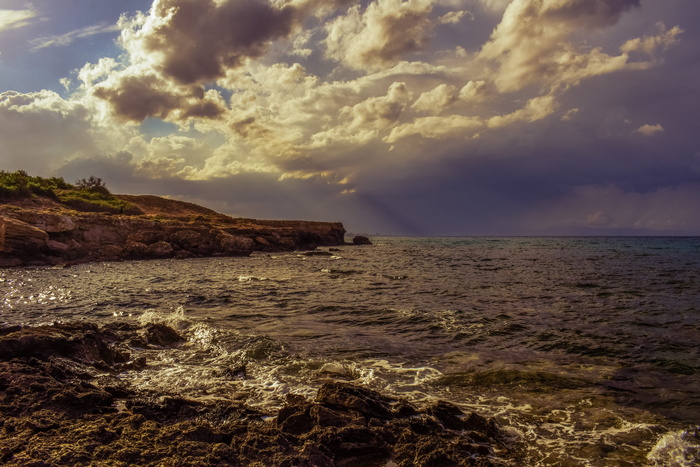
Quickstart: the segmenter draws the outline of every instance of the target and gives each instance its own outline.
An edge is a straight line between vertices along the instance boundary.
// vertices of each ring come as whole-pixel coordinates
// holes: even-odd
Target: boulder
[[[174,250],[173,246],[169,243],[164,241],[158,241],[147,246],[146,253],[149,257],[162,258],[170,257],[174,254]]]
[[[38,253],[43,252],[47,247],[47,243],[49,239],[49,235],[44,231],[27,223],[12,218],[0,216],[0,253],[11,253],[16,256],[21,256],[36,257]]]
[[[376,392],[363,387],[347,383],[337,382],[325,384],[319,389],[316,400],[320,403],[327,406],[356,411],[363,415],[387,420],[393,418],[390,401]]]
[[[368,237],[358,235],[353,238],[353,244],[356,245],[372,245],[372,243]]]

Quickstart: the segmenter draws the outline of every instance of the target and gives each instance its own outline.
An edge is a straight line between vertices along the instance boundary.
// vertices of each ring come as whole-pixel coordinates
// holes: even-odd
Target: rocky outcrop
[[[372,245],[372,244],[369,238],[364,236],[363,236],[358,235],[353,238],[352,243],[355,245]]]
[[[102,327],[83,322],[34,327],[0,327],[0,464],[10,466],[43,465],[133,465],[318,466],[492,466],[523,465],[503,457],[514,455],[505,432],[492,420],[474,413],[466,413],[452,403],[437,400],[420,408],[403,399],[390,398],[368,388],[335,380],[321,385],[314,400],[291,394],[277,413],[266,413],[237,401],[234,394],[229,401],[218,399],[198,400],[132,388],[120,375],[125,371],[141,371],[149,362],[138,352],[167,352],[184,339],[173,329],[160,323],[139,326],[123,323]]]
[[[78,212],[54,205],[46,199],[43,204],[30,206],[0,205],[0,267],[137,259],[178,258],[216,256],[244,256],[256,251],[287,251],[343,244],[345,231],[341,223],[294,221],[267,221],[233,218],[192,204],[150,196],[122,196],[140,209],[141,215],[121,215]]]

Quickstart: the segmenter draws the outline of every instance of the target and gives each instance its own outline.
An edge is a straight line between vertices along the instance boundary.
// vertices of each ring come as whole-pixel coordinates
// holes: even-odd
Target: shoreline
[[[290,393],[279,411],[267,412],[237,401],[234,393],[230,400],[205,401],[133,388],[119,375],[126,371],[139,371],[149,364],[141,350],[167,352],[185,340],[176,330],[163,324],[98,326],[92,323],[78,322],[38,326],[12,326],[0,328],[0,460],[5,465],[26,465],[40,460],[48,465],[92,465],[96,462],[114,465],[293,465],[322,466],[353,465],[458,465],[509,466],[518,455],[508,434],[493,421],[475,413],[465,413],[449,402],[439,401],[420,408],[405,400],[392,398],[362,386],[338,380],[323,382],[314,400]],[[247,378],[244,367],[221,377]]]
[[[321,246],[336,246],[358,244],[368,244],[369,240],[361,238],[352,244],[345,241],[345,227],[339,222],[261,220],[230,217],[194,204],[148,195],[114,195],[135,208],[131,214],[77,211],[50,199],[37,197],[0,204],[0,267],[43,266],[69,265],[101,261],[111,261],[228,256],[247,256],[256,251],[271,252],[302,250],[313,250]]]

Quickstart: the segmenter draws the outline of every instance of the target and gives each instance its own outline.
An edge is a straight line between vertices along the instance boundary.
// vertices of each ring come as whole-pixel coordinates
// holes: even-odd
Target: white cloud
[[[0,32],[6,30],[23,27],[29,24],[38,14],[35,9],[18,10],[0,9]]]
[[[554,112],[556,108],[556,104],[555,99],[551,96],[541,96],[529,100],[523,107],[509,114],[493,117],[488,120],[488,127],[493,128],[499,128],[520,121],[533,122],[544,118]]]
[[[388,144],[393,144],[404,138],[417,135],[429,139],[439,139],[456,136],[462,138],[466,136],[472,136],[483,127],[483,123],[480,119],[471,117],[466,117],[459,115],[451,115],[444,117],[439,117],[435,116],[419,118],[410,123],[397,126],[385,140]]]
[[[654,135],[660,133],[664,132],[665,130],[662,125],[658,124],[645,124],[634,130],[633,133],[641,134],[641,135],[649,137]]]
[[[328,35],[325,41],[328,56],[351,68],[363,70],[378,70],[394,64],[407,55],[422,50],[433,32],[434,22],[429,16],[433,7],[433,0],[378,0],[369,4],[364,12],[359,5],[349,9],[346,15],[338,17],[326,26]]]
[[[664,50],[674,44],[678,41],[678,36],[684,32],[679,26],[675,26],[668,31],[663,23],[657,23],[658,35],[646,36],[642,38],[637,38],[631,39],[624,43],[619,49],[623,52],[628,53],[637,51],[652,56],[660,50]]]
[[[114,33],[122,30],[119,25],[115,24],[110,25],[105,23],[101,23],[99,24],[90,26],[59,35],[40,37],[31,41],[33,52],[45,48],[59,46],[68,46],[76,40],[100,34]]]
[[[0,94],[0,142],[2,140],[3,168],[21,169],[38,174],[46,174],[62,166],[72,158],[90,154],[96,151],[96,146],[92,140],[90,115],[88,109],[79,102],[65,101],[57,94],[50,91],[42,91],[25,94],[9,91]]]
[[[440,113],[452,104],[458,100],[458,93],[456,87],[442,83],[430,91],[424,92],[414,103],[411,107],[417,110],[436,114]]]
[[[583,44],[574,44],[570,38],[577,32],[611,26],[616,23],[624,12],[639,5],[639,0],[604,0],[593,2],[586,0],[561,1],[557,0],[514,0],[507,8],[500,23],[493,33],[489,42],[484,45],[479,55],[481,59],[496,65],[495,83],[502,92],[516,91],[531,85],[536,85],[554,90],[576,85],[583,79],[629,68],[646,68],[650,63],[628,63],[629,55],[609,56],[600,48],[589,49]]]
[[[485,7],[493,11],[501,12],[507,8],[507,7],[513,0],[479,0]]]

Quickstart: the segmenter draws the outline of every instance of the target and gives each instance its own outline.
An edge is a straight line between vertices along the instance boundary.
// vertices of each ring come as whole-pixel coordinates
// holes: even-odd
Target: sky
[[[147,0],[0,0],[0,171],[24,170],[33,175],[63,177],[68,183],[92,175],[101,177],[113,193],[161,195],[200,204],[230,215],[255,218],[342,221],[349,232],[400,235],[700,235],[700,2],[693,0]]]

